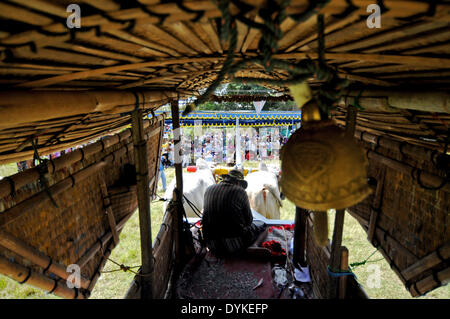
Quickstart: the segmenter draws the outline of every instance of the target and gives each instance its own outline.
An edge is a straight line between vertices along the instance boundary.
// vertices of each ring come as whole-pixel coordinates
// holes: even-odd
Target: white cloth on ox
[[[248,184],[246,190],[250,203],[251,207],[267,218],[272,219],[280,219],[280,208],[282,205],[280,192],[278,186],[278,180],[276,175],[271,172],[261,170],[247,175],[245,179]]]
[[[204,197],[207,188],[215,183],[213,173],[208,163],[202,159],[198,159],[196,163],[197,165],[197,171],[194,173],[183,173],[183,194],[187,199],[185,199],[183,204],[187,217],[198,217],[198,211],[203,211]],[[166,202],[163,209],[166,210],[168,200],[172,199],[174,190],[176,185],[176,178],[174,178],[169,185],[165,193]]]

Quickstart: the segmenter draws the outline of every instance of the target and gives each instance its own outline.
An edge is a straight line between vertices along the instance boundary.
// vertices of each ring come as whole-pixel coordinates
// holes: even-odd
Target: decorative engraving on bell
[[[318,109],[317,105],[303,107],[306,117],[302,122],[302,127],[293,134],[281,150],[282,172],[280,183],[282,190],[286,197],[299,207],[317,211],[325,211],[329,209],[343,209],[355,205],[372,192],[367,183],[366,170],[368,163],[364,152],[353,138],[346,134],[344,130],[335,125],[332,120],[320,120],[320,114],[317,118]]]

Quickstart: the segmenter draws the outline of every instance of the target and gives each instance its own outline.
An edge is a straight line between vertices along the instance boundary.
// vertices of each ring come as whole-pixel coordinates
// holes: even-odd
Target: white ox
[[[265,217],[271,219],[280,219],[280,208],[282,205],[282,201],[280,191],[278,185],[278,179],[277,174],[274,173],[273,170],[269,171],[266,165],[261,162],[259,166],[259,171],[248,174],[245,179],[248,183],[246,190],[252,208]]]
[[[183,199],[184,207],[187,217],[198,217],[195,210],[197,208],[200,212],[203,210],[204,196],[207,188],[215,183],[214,175],[212,170],[206,161],[202,159],[198,159],[196,163],[197,171],[193,173],[183,173],[183,193],[186,198]],[[173,196],[173,191],[176,185],[176,178],[174,178],[169,185],[165,193],[165,199],[167,200],[164,205],[164,211],[166,211],[167,203]],[[188,199],[190,203],[193,207],[189,206]]]

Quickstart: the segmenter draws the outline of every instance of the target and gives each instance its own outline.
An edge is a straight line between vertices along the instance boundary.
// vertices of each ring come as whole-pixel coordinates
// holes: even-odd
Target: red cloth
[[[285,249],[282,248],[280,242],[273,240],[270,241],[267,241],[263,242],[261,246],[270,250],[272,255],[275,256],[287,255]]]
[[[196,172],[197,168],[196,166],[187,166],[187,172]]]

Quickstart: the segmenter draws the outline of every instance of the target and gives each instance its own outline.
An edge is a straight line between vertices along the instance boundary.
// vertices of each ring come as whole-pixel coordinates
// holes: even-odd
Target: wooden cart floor
[[[200,261],[189,263],[180,276],[177,287],[177,298],[190,299],[259,299],[290,298],[289,288],[281,289],[274,282],[272,276],[272,270],[271,261],[249,257],[217,258],[208,252]],[[310,290],[307,286],[301,288],[306,294],[306,298],[311,299]]]

